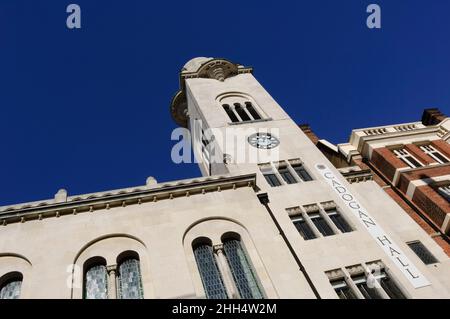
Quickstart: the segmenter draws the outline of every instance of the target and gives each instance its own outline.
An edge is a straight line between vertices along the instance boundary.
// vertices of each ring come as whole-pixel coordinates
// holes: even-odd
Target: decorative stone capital
[[[186,63],[180,73],[180,89],[173,98],[170,105],[170,111],[175,122],[182,127],[187,127],[189,115],[188,112],[186,94],[186,86],[185,81],[186,79],[199,78],[214,79],[221,82],[225,81],[228,78],[241,74],[248,73],[252,73],[252,68],[243,66],[221,58],[212,58],[198,57],[200,58],[195,58]]]
[[[213,251],[216,253],[223,253],[223,244],[217,244],[213,246]]]
[[[109,265],[107,266],[107,270],[108,274],[112,274],[111,273],[115,274],[117,271],[117,265],[115,264],[113,265]]]

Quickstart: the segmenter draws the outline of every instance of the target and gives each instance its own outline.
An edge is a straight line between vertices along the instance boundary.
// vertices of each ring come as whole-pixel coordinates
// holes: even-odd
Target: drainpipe
[[[291,254],[295,260],[298,266],[300,271],[302,272],[314,294],[317,299],[321,299],[321,298],[318,292],[311,279],[294,250],[292,246],[286,236],[283,230],[278,222],[269,206],[269,199],[267,193],[257,194],[257,196],[260,202],[266,209],[271,217],[278,230],[289,250]]]

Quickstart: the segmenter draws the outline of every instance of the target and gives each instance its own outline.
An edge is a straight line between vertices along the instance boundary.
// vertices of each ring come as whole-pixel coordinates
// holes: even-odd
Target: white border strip
[[[429,185],[435,182],[438,182],[450,180],[450,174],[446,175],[433,177],[429,178],[419,179],[411,181],[410,182],[408,186],[406,195],[411,198],[413,197],[416,188],[422,186]]]

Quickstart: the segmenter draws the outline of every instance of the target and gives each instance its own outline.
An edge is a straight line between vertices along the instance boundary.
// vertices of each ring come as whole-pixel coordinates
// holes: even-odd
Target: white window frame
[[[426,166],[408,151],[404,148],[399,148],[401,149],[394,149],[393,151],[397,158],[398,158],[405,162],[411,168],[416,168]],[[406,158],[409,156],[411,157],[418,162],[421,166],[417,166],[411,162]]]
[[[444,162],[436,156],[435,157],[435,153],[437,153],[446,159],[450,162],[450,159],[435,148],[434,146],[430,145],[423,145],[419,147],[423,152],[431,157],[437,162],[441,164],[444,164]]]
[[[438,187],[438,191],[440,195],[441,195],[445,198],[450,202],[450,183],[449,185],[445,185]]]

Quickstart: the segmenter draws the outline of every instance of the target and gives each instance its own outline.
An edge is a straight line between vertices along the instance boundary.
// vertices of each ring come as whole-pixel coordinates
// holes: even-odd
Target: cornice
[[[389,139],[396,137],[404,137],[429,133],[436,133],[439,131],[439,127],[428,127],[424,128],[420,128],[409,131],[397,132],[388,132],[381,134],[378,135],[360,136],[359,141],[357,148],[359,152],[362,152],[364,145],[368,143],[369,142],[373,142],[373,141]],[[437,134],[436,137],[438,137]]]
[[[179,182],[175,184],[164,185],[150,189],[130,191],[126,193],[121,192],[114,194],[103,193],[94,198],[88,198],[58,203],[53,203],[43,206],[36,202],[36,206],[29,207],[25,204],[20,208],[15,209],[11,205],[0,213],[0,225],[5,226],[12,223],[25,222],[35,220],[41,220],[53,217],[57,218],[66,215],[76,215],[80,213],[90,213],[100,210],[133,205],[164,200],[172,200],[178,198],[204,194],[214,192],[220,192],[226,190],[232,190],[244,187],[256,188],[256,174],[248,174],[239,176],[229,177],[207,178],[202,180],[194,179],[189,182]]]

